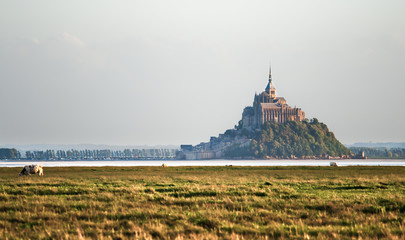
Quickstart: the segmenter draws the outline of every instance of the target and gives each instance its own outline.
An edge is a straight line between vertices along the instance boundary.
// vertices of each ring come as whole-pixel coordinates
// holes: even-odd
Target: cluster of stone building
[[[229,147],[237,143],[240,146],[246,146],[250,144],[250,140],[245,137],[235,136],[228,136],[224,134],[220,134],[219,137],[211,137],[210,142],[202,143],[195,146],[189,145],[181,145],[181,150],[176,153],[176,159],[196,160],[203,159],[218,159],[224,157],[224,151]]]
[[[272,82],[271,68],[269,74],[268,84],[263,92],[254,96],[253,106],[244,107],[242,118],[242,128],[251,131],[262,128],[261,127],[264,123],[269,121],[279,123],[283,123],[287,121],[303,121],[305,118],[305,112],[298,108],[293,108],[288,105],[284,97],[276,97],[276,90]],[[220,134],[219,137],[211,137],[210,142],[200,144],[195,146],[189,145],[181,145],[181,150],[177,153],[176,158],[181,159],[193,160],[200,159],[214,159],[223,157],[224,151],[229,147],[233,145],[247,146],[251,141],[245,137],[237,135],[235,136],[229,136],[225,134]]]

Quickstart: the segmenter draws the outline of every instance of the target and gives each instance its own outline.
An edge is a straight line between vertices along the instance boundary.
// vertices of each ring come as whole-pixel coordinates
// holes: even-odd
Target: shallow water
[[[214,160],[121,160],[113,161],[109,160],[77,161],[9,161],[11,160],[4,161],[0,161],[0,167],[21,167],[30,164],[41,164],[45,167],[51,167],[88,166],[100,167],[103,166],[161,166],[164,162],[169,166],[224,166],[228,165],[239,166],[329,166],[331,162],[336,162],[338,166],[405,166],[405,159],[371,159],[363,160],[359,159],[341,160],[234,160],[216,159]]]

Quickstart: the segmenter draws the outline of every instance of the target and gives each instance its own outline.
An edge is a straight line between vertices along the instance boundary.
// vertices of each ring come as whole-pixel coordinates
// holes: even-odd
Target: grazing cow
[[[330,162],[330,166],[337,167],[338,167],[337,163],[335,162]]]
[[[163,167],[167,167],[167,165],[168,164],[164,163],[160,166]]]
[[[38,174],[39,176],[43,176],[43,169],[42,165],[26,165],[22,170],[19,175],[20,176],[34,174]]]

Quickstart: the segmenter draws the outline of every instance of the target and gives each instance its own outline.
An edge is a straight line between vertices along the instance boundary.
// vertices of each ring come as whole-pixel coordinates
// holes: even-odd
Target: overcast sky
[[[30,1],[1,0],[0,8],[0,144],[74,144],[83,143],[129,145],[182,144],[197,144],[234,126],[241,118],[243,108],[252,104],[255,92],[261,92],[266,87],[270,60],[277,95],[285,97],[289,105],[303,108],[308,118],[316,117],[327,125],[344,144],[362,141],[405,141],[405,1],[381,1],[377,0],[351,1],[169,1]]]

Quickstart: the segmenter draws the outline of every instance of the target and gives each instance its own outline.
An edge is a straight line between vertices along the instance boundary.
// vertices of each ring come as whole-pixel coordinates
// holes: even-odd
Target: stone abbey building
[[[269,81],[265,91],[260,94],[255,94],[253,105],[245,108],[242,115],[242,127],[251,131],[258,129],[267,121],[271,121],[279,123],[283,123],[289,120],[294,121],[303,121],[305,118],[305,114],[300,108],[292,108],[286,104],[286,100],[282,97],[276,97],[276,90],[273,85],[270,68]],[[243,147],[250,145],[251,140],[237,132],[242,130],[240,129],[229,129],[223,134],[221,134],[217,137],[211,137],[210,142],[205,143],[201,143],[195,146],[189,145],[181,145],[181,151],[176,152],[176,158],[189,160],[222,158],[225,150],[231,146],[236,145]]]
[[[288,120],[295,121],[303,121],[305,118],[305,113],[299,108],[293,108],[286,104],[286,100],[282,97],[276,97],[276,90],[272,82],[271,69],[270,67],[269,76],[269,81],[265,91],[259,94],[255,94],[254,99],[253,106],[249,106],[244,109],[242,116],[242,127],[250,130],[259,129],[265,122],[270,121],[278,123],[283,123]]]

